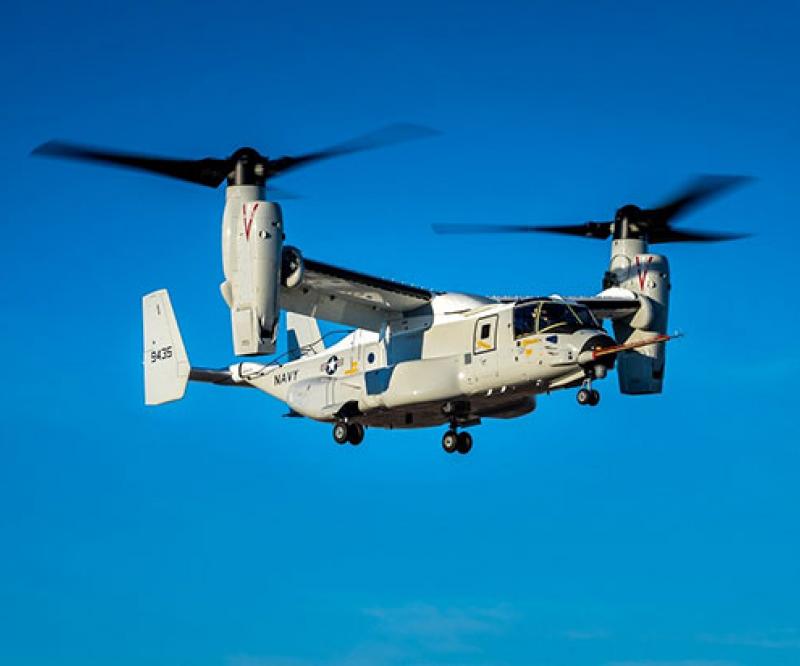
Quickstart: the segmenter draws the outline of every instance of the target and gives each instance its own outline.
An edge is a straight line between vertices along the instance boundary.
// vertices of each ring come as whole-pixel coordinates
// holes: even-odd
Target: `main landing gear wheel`
[[[342,421],[335,423],[333,430],[333,437],[337,444],[344,444],[348,441],[349,437],[349,429],[347,424]]]
[[[473,438],[468,432],[464,432],[457,435],[457,452],[463,455],[468,453],[472,448],[473,442]]]
[[[347,423],[343,421],[339,421],[334,425],[333,432],[333,439],[339,444],[349,443],[355,446],[359,445],[363,441],[365,433],[365,427],[358,423]]]
[[[352,423],[347,425],[348,433],[347,440],[351,444],[355,446],[359,445],[363,441],[365,432],[364,426],[358,423]]]
[[[579,390],[576,396],[577,402],[581,405],[595,406],[599,404],[600,398],[599,392],[593,389],[589,389],[584,387]]]
[[[445,452],[450,454],[458,450],[458,444],[459,436],[456,432],[452,430],[448,430],[442,437],[442,446]]]
[[[458,433],[453,430],[449,430],[443,435],[442,442],[442,446],[446,453],[452,453],[457,452],[461,454],[467,454],[472,449],[473,443],[473,437],[467,432]]]

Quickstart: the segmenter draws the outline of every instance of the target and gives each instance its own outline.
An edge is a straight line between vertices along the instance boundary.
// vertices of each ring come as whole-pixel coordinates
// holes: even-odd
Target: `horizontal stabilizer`
[[[193,367],[190,372],[189,379],[190,381],[214,384],[224,386],[239,386],[247,388],[253,388],[253,385],[246,382],[232,373],[230,368],[214,369]]]

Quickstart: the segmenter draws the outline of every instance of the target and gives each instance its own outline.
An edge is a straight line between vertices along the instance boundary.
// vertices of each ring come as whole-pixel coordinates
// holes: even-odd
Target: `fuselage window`
[[[491,325],[488,323],[482,325],[481,329],[480,338],[484,340],[488,339],[491,334]]]

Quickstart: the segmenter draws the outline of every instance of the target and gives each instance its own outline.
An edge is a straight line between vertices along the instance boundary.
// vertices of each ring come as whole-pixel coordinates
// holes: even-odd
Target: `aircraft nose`
[[[581,365],[601,365],[609,369],[613,368],[616,355],[611,353],[595,358],[594,352],[604,349],[616,346],[617,344],[615,340],[606,334],[598,334],[587,339],[580,351],[578,355],[578,363]]]

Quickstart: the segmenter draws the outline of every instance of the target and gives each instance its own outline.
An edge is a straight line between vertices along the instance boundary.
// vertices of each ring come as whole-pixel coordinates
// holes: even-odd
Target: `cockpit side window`
[[[536,326],[537,312],[539,307],[539,303],[533,303],[514,307],[514,335],[515,339],[531,335],[536,332]]]
[[[601,326],[592,312],[588,307],[581,305],[574,306],[571,306],[574,312],[584,326],[588,328],[601,328]]]

